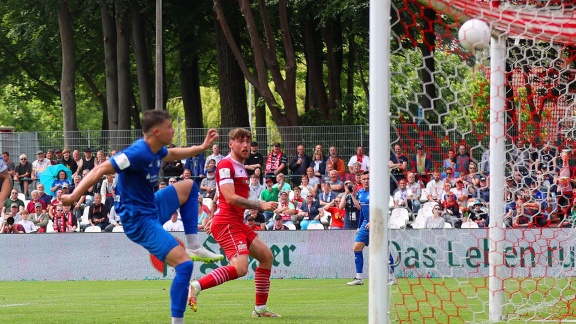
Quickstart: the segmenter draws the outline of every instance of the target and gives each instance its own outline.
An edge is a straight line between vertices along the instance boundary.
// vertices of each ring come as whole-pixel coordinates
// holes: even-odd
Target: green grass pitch
[[[148,281],[78,281],[56,282],[0,282],[0,322],[5,323],[170,323],[169,296],[171,280],[152,280]],[[272,279],[268,306],[274,311],[282,314],[283,318],[251,318],[254,300],[254,280],[236,280],[202,292],[199,297],[199,308],[197,313],[186,310],[185,321],[189,323],[249,323],[254,322],[301,323],[368,323],[368,280],[364,286],[347,287],[345,279]],[[437,279],[398,279],[398,285],[391,288],[390,323],[479,323],[488,321],[488,302],[487,278]],[[541,319],[558,316],[573,319],[576,291],[569,281],[549,278],[543,279],[531,278],[527,280],[506,280],[505,303],[509,303],[505,313],[517,315],[520,307],[528,307],[529,311],[511,322],[529,322],[531,316],[535,315]],[[514,302],[509,301],[511,291],[518,292],[513,296]]]

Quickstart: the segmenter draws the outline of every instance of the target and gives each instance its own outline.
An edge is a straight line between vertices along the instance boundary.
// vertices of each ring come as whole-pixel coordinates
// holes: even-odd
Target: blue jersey
[[[157,217],[157,209],[154,200],[154,188],[157,182],[162,160],[168,153],[167,147],[162,147],[155,155],[150,149],[148,145],[143,139],[139,139],[134,144],[112,157],[110,160],[114,168],[118,174],[118,181],[115,190],[115,209],[124,224],[126,218],[138,215],[149,215],[153,217]]]
[[[362,188],[357,192],[356,197],[360,205],[360,214],[359,223],[358,221],[359,226],[362,226],[362,223],[368,223],[370,219],[369,218],[369,191],[364,188]]]

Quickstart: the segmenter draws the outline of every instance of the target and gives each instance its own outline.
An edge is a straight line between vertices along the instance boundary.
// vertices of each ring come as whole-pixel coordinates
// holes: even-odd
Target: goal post
[[[571,281],[576,274],[576,145],[574,121],[576,117],[576,30],[574,1],[546,0],[469,1],[464,0],[370,1],[370,104],[371,212],[369,314],[371,323],[454,322],[576,322],[576,285]],[[473,18],[486,22],[493,31],[489,49],[470,52],[462,47],[457,35],[461,25]],[[401,181],[406,183],[412,194],[421,196],[399,206],[409,210],[408,221],[400,225],[388,210],[388,201],[393,199]],[[391,155],[408,157],[408,169],[391,174],[387,164]],[[397,285],[386,287],[388,247],[394,259]],[[440,204],[445,228],[425,228],[436,226],[427,220],[437,217],[432,208]],[[437,173],[448,189],[427,186]],[[388,298],[380,296],[384,287]],[[390,6],[391,12],[385,12],[383,6]]]

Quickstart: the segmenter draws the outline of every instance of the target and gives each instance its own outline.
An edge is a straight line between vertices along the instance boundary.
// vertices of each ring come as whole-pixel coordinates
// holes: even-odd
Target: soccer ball
[[[458,37],[459,37],[460,45],[464,48],[469,51],[476,49],[485,49],[489,47],[491,36],[490,28],[487,23],[479,19],[470,19],[463,24],[459,30]]]

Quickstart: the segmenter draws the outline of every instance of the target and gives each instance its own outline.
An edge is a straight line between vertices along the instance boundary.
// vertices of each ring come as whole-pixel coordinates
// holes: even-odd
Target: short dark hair
[[[150,132],[154,127],[159,125],[163,123],[167,120],[172,118],[170,114],[166,111],[162,110],[149,110],[144,112],[142,116],[142,130],[144,134]]]
[[[5,154],[9,156],[9,153],[7,151],[5,151],[3,152],[2,153],[3,156]]]

